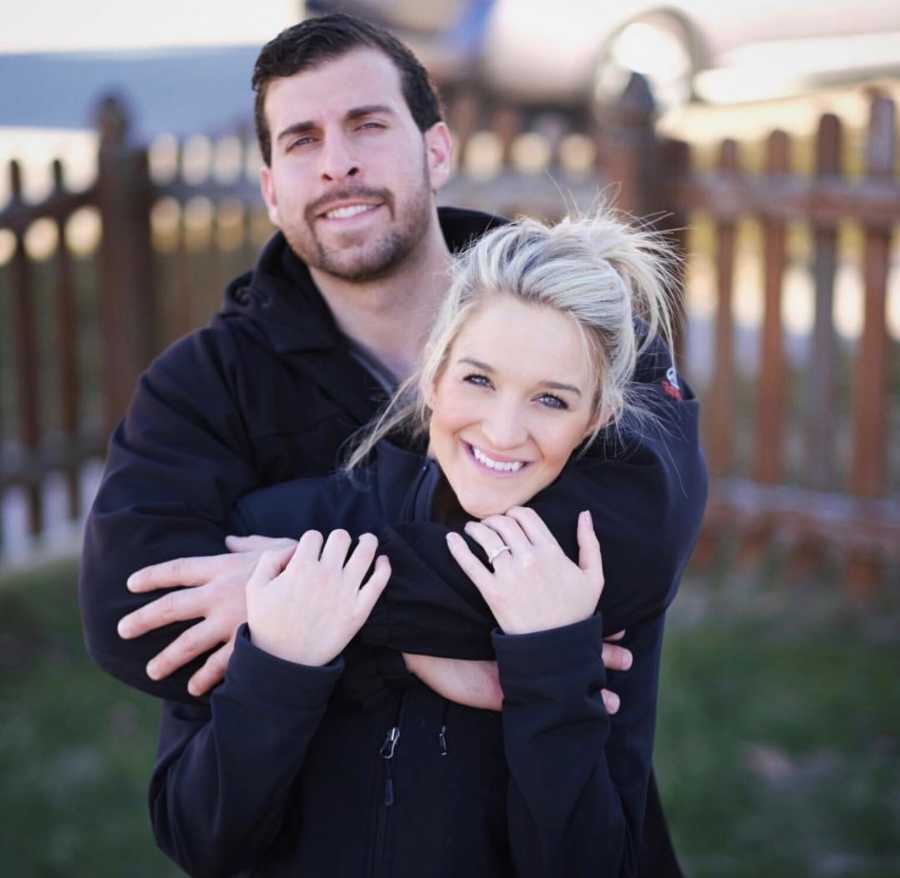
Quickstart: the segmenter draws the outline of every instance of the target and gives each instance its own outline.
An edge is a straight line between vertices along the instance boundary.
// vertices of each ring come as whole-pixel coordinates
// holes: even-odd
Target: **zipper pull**
[[[379,752],[382,757],[386,760],[392,759],[400,736],[400,730],[396,725],[389,730],[386,736],[385,740]]]
[[[446,737],[446,725],[442,725],[442,726],[438,734],[439,741],[440,755],[444,758],[448,753]]]
[[[384,804],[389,807],[393,805],[395,800],[393,779],[391,775],[390,762],[394,755],[400,735],[400,727],[394,726],[389,731],[379,752],[382,757],[386,762],[385,793],[384,800]]]

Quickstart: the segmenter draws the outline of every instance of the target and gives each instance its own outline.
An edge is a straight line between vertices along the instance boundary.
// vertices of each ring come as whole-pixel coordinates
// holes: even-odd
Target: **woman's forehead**
[[[522,379],[528,377],[536,381],[563,381],[585,385],[593,384],[592,368],[583,332],[573,318],[552,307],[521,302],[508,294],[495,297],[471,315],[460,329],[452,349],[452,359],[457,362],[464,359],[477,360],[500,372],[513,374]]]

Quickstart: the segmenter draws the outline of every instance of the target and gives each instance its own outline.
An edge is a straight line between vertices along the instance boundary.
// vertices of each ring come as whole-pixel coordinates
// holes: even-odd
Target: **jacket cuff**
[[[534,679],[535,675],[557,675],[574,668],[595,667],[598,675],[605,679],[602,661],[603,629],[601,616],[598,612],[584,620],[552,629],[525,634],[509,635],[495,629],[491,635],[499,668],[506,682],[512,683],[519,677]]]
[[[341,655],[325,666],[308,666],[287,661],[271,655],[252,643],[248,626],[245,622],[238,629],[235,640],[235,649],[229,661],[225,682],[228,690],[245,694],[250,699],[277,703],[281,706],[311,708],[324,707],[331,695],[335,685],[344,669],[344,661]]]

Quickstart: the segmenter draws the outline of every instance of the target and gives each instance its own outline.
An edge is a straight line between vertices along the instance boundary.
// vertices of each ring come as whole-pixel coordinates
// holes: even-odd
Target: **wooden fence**
[[[445,202],[510,214],[560,215],[571,202],[586,208],[597,201],[598,190],[615,191],[619,207],[671,231],[685,250],[688,276],[699,246],[687,229],[699,221],[713,229],[716,294],[712,380],[703,388],[706,450],[714,480],[704,551],[725,531],[738,533],[745,556],[784,537],[808,557],[839,547],[861,587],[897,563],[900,552],[899,460],[889,461],[891,419],[899,417],[895,343],[885,323],[892,233],[900,218],[900,189],[893,172],[897,157],[895,106],[883,97],[873,97],[863,176],[849,177],[842,171],[842,124],[833,116],[822,117],[817,137],[815,174],[792,173],[790,138],[780,131],[770,135],[763,173],[744,172],[737,143],[723,142],[716,169],[698,171],[689,144],[662,139],[655,133],[653,101],[642,78],[634,77],[620,102],[595,123],[549,115],[531,118],[512,106],[487,107],[474,95],[458,94],[447,107],[459,148],[459,171],[443,195]],[[0,269],[0,313],[4,318],[1,341],[16,344],[0,375],[0,495],[15,488],[26,491],[29,531],[37,536],[44,530],[44,482],[49,472],[65,473],[69,516],[81,516],[79,473],[84,460],[99,456],[142,368],[162,345],[205,320],[220,299],[222,282],[251,264],[254,252],[270,231],[259,202],[252,147],[246,137],[230,138],[228,151],[208,143],[207,168],[190,169],[189,145],[175,145],[168,174],[152,168],[147,148],[131,143],[122,105],[109,98],[98,109],[99,148],[97,181],[83,192],[67,192],[60,163],[54,164],[54,191],[39,204],[24,201],[19,167],[9,166],[11,201],[0,212],[0,233],[13,236],[12,256]],[[764,292],[757,374],[742,377],[736,361],[734,307],[737,238],[747,217],[761,225]],[[815,301],[809,356],[799,369],[786,359],[782,304],[788,235],[797,224],[810,230]],[[836,338],[832,311],[841,255],[839,226],[851,222],[861,228],[865,314],[862,335],[847,356]],[[69,221],[86,208],[97,212],[102,233],[96,252],[75,257],[66,243]],[[50,220],[59,244],[39,265],[28,255],[27,237],[37,222]],[[803,466],[785,466],[785,446],[796,435],[804,436]],[[805,403],[798,414],[792,397]]]

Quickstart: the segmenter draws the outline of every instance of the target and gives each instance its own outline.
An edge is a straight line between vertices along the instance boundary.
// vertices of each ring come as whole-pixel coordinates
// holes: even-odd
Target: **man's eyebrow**
[[[365,116],[379,114],[384,114],[395,115],[394,110],[387,105],[373,104],[354,108],[348,111],[345,117],[348,120],[353,120]]]
[[[373,104],[353,108],[346,113],[345,119],[351,121],[366,116],[378,114],[387,114],[394,115],[394,111],[387,105]],[[275,140],[279,142],[288,137],[308,132],[317,128],[317,123],[311,120],[304,120],[292,124],[280,132]]]
[[[577,387],[567,383],[550,380],[544,380],[537,383],[540,385],[550,389],[568,391],[573,393],[580,397],[582,396],[581,390]],[[490,365],[478,360],[467,357],[463,357],[457,362],[469,364],[489,374],[495,371]]]

